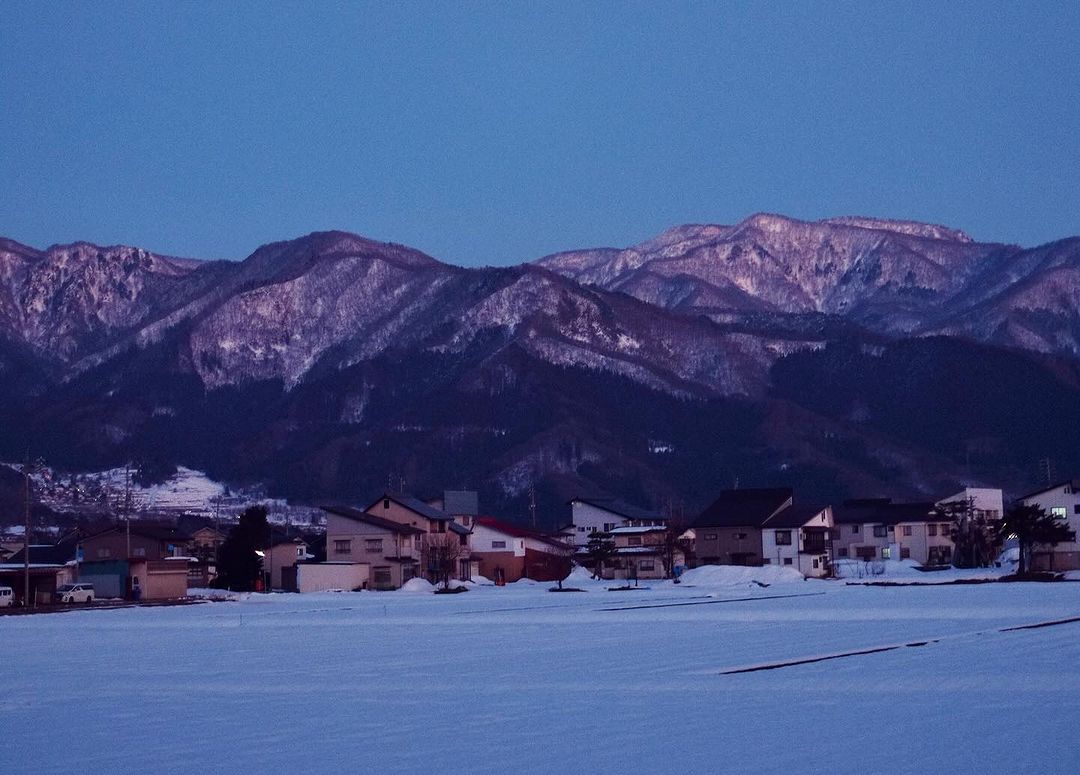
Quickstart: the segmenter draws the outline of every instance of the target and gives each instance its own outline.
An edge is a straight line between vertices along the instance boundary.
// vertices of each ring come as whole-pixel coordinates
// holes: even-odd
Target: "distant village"
[[[485,515],[476,491],[450,490],[429,499],[389,490],[366,504],[321,507],[321,525],[274,524],[263,519],[239,559],[252,569],[252,578],[236,580],[226,573],[223,549],[246,528],[244,518],[183,514],[168,520],[133,514],[101,528],[75,528],[46,543],[12,530],[0,537],[0,607],[41,607],[106,600],[140,602],[184,600],[192,590],[214,587],[305,593],[333,590],[396,590],[418,577],[452,592],[457,581],[485,580],[500,585],[524,579],[561,583],[576,565],[615,583],[636,584],[643,580],[677,579],[685,570],[706,565],[779,566],[811,578],[836,578],[844,566],[872,574],[900,561],[930,573],[942,568],[990,566],[1010,551],[1022,571],[1049,573],[1080,569],[1080,481],[1066,480],[1025,495],[1006,507],[1001,489],[970,487],[927,502],[897,502],[887,498],[850,499],[836,504],[802,503],[790,487],[725,489],[701,513],[684,519],[608,497],[576,497],[568,501],[561,529],[544,532]],[[1026,514],[1035,528],[1016,522]]]

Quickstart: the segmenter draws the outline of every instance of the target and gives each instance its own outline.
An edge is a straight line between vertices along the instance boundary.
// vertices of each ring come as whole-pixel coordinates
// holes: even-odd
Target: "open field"
[[[1080,616],[1080,585],[1067,583],[875,588],[811,581],[771,585],[699,586],[653,583],[651,589],[617,593],[589,583],[585,593],[549,594],[544,584],[473,588],[468,594],[441,596],[405,592],[253,596],[240,601],[170,608],[137,608],[0,619],[5,689],[0,695],[0,772],[583,772],[1074,773],[1080,770],[1080,622],[1002,632],[1007,628]]]

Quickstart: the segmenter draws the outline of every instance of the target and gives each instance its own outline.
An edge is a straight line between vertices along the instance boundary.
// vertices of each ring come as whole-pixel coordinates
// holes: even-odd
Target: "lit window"
[[[881,555],[882,559],[891,559],[891,547],[883,547],[881,550]]]
[[[1057,519],[1065,519],[1067,516],[1067,511],[1065,507],[1052,507],[1050,510],[1051,515]]]

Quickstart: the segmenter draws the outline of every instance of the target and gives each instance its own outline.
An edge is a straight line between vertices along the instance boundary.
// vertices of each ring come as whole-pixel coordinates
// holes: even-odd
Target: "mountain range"
[[[230,482],[264,482],[277,494],[309,500],[353,500],[396,481],[421,494],[446,486],[479,488],[490,511],[520,515],[531,487],[552,523],[571,494],[612,494],[661,508],[699,509],[720,486],[791,483],[808,497],[937,495],[960,483],[990,483],[1016,490],[1037,479],[1040,459],[1071,473],[1080,463],[1080,237],[1031,248],[979,242],[943,226],[865,218],[838,218],[809,222],[761,213],[732,226],[684,224],[632,248],[570,251],[516,267],[468,269],[445,264],[409,247],[332,231],[265,245],[242,261],[202,261],[158,255],[139,248],[78,243],[39,250],[0,239],[0,455],[15,459],[31,449],[60,466],[84,470],[137,460],[150,469],[186,464]]]

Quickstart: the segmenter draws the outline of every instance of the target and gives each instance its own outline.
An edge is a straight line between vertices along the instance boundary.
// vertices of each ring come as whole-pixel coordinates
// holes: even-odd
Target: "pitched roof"
[[[659,512],[638,507],[616,498],[591,498],[576,497],[567,503],[581,502],[623,517],[627,519],[646,519],[655,520],[666,519]]]
[[[31,544],[29,548],[30,563],[34,565],[63,565],[76,559],[77,542],[60,542],[56,544]],[[19,549],[6,560],[7,563],[21,564],[25,562],[25,549]]]
[[[324,511],[359,522],[383,528],[392,532],[409,535],[423,534],[425,531],[411,525],[400,523],[370,514],[364,511],[348,507],[330,506],[319,507]]]
[[[368,511],[378,505],[381,501],[390,500],[430,520],[441,521],[452,520],[451,516],[445,512],[432,506],[417,498],[400,493],[385,492],[369,504],[363,511]]]
[[[816,518],[829,507],[822,505],[794,505],[780,511],[769,518],[763,525],[766,529],[785,529],[802,527],[808,522]]]
[[[693,524],[694,527],[729,527],[746,526],[761,527],[771,517],[792,501],[793,491],[789,488],[753,488],[751,489],[727,490],[722,492],[715,501],[700,514]]]
[[[930,502],[893,503],[890,499],[859,499],[847,501],[838,508],[834,509],[834,521],[838,524],[876,524],[893,525],[903,522],[931,522],[942,521],[935,513],[935,504]]]
[[[1068,485],[1070,485],[1074,491],[1080,490],[1080,481],[1071,479],[1067,479],[1047,487],[1019,496],[1018,500],[1024,500],[1059,488]]]
[[[185,543],[190,541],[191,535],[173,525],[169,524],[136,520],[130,520],[130,533],[136,535],[153,540],[175,543]],[[128,526],[123,523],[120,523],[85,536],[84,540],[89,540],[113,532],[127,532]]]
[[[553,545],[566,547],[567,544],[547,534],[502,521],[491,517],[483,516],[474,518],[474,524],[479,525],[510,536],[524,538],[529,538]]]

